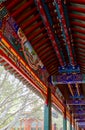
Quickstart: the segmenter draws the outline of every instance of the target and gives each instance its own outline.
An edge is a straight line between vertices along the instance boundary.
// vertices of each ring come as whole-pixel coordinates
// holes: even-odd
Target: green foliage
[[[41,119],[43,118],[42,114],[43,116],[42,110],[43,104],[43,100],[35,94],[31,91],[33,90],[28,89],[30,85],[28,86],[23,85],[22,82],[21,82],[8,72],[4,70],[4,68],[0,66],[0,129],[5,128],[5,126],[8,130],[11,128],[9,127],[14,127],[16,123],[17,122],[21,119],[23,118],[27,118],[36,117],[37,119]]]

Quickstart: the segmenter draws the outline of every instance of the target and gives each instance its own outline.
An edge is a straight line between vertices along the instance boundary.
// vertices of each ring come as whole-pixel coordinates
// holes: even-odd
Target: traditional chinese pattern
[[[16,50],[28,64],[39,78],[43,81],[44,81],[44,83],[48,84],[47,77],[48,79],[48,73],[43,64],[32,47],[30,43],[19,26],[18,26],[13,18],[9,16],[6,20],[4,26],[3,30],[2,32],[5,37],[13,46]],[[3,17],[2,22],[3,24],[3,18],[4,20],[5,14],[6,13],[1,13],[4,14]],[[5,7],[3,7],[4,9],[5,11]],[[21,52],[20,50],[21,48]]]
[[[83,78],[81,74],[62,74],[55,76],[51,76],[49,79],[51,83],[56,84],[68,84],[71,83],[69,84],[81,83],[83,80]]]

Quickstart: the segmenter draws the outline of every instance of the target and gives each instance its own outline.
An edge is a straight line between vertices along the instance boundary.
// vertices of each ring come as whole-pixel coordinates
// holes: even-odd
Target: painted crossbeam
[[[81,122],[78,122],[79,127],[85,128],[85,121]]]
[[[62,74],[50,76],[48,79],[50,83],[54,85],[61,84],[70,84],[81,83],[85,83],[85,74],[82,74],[79,73],[75,74]]]
[[[76,110],[71,112],[75,115],[77,114],[80,115],[85,115],[85,110],[80,111]]]
[[[76,115],[75,117],[74,115],[74,119],[85,119],[85,115]]]
[[[85,117],[84,119],[79,119],[75,121],[77,122],[85,122]]]
[[[85,115],[85,111],[83,110],[82,112],[80,111],[72,113],[76,116],[77,115]]]
[[[67,103],[69,105],[85,105],[85,100],[67,100],[66,104]]]
[[[85,113],[85,109],[84,109],[81,107],[82,108],[76,107],[75,106],[71,108],[74,108],[72,109],[72,113]]]
[[[67,65],[63,67],[59,66],[58,70],[60,74],[65,73],[69,73],[67,74],[72,73],[80,73],[80,66],[78,65],[74,66],[70,65]]]

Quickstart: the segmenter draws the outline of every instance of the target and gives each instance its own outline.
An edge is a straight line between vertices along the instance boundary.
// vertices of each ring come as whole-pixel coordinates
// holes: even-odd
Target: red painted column
[[[37,121],[36,130],[38,130],[38,123]]]
[[[24,122],[25,125],[24,130],[31,130],[31,124],[26,118]]]

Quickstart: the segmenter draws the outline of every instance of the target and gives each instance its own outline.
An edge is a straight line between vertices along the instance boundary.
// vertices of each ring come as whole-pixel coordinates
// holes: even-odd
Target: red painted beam
[[[79,38],[83,40],[85,40],[85,36],[77,34],[73,34],[74,39],[75,38]]]
[[[46,54],[41,57],[41,58],[45,63],[46,58],[49,57],[49,53]]]
[[[47,86],[46,87],[44,83],[42,83],[44,85],[45,91],[44,90],[42,91],[41,88],[39,88],[40,87],[36,85],[34,81],[30,80],[30,77],[28,78],[28,75],[26,75],[21,69],[14,64],[14,62],[11,59],[9,60],[9,57],[8,56],[6,56],[6,54],[4,54],[2,50],[0,50],[0,55],[2,58],[4,58],[5,61],[7,61],[8,64],[10,64],[11,67],[14,68],[19,74],[22,75],[22,77],[24,77],[26,80],[27,81],[32,84],[31,85],[33,85],[35,89],[35,88],[46,97],[46,94],[47,94]],[[52,102],[54,103],[54,105],[58,105],[61,108],[62,111],[64,111],[64,106],[62,102],[58,100],[58,98],[53,93],[51,95],[52,96]],[[12,46],[11,44],[9,44],[11,49],[13,49],[15,53],[16,52],[17,55],[19,56],[19,59],[22,59],[24,63],[24,61],[21,56],[18,55],[18,54]],[[2,36],[0,32],[0,37],[2,39]],[[25,66],[29,66],[26,63]],[[36,74],[34,74],[36,77],[35,78],[37,78]],[[31,68],[30,67],[28,67],[31,70]],[[4,38],[7,41],[7,40]],[[38,80],[40,80],[38,79]],[[33,73],[33,72],[32,72]],[[32,81],[32,82],[31,81]],[[38,89],[39,88],[39,89]]]
[[[72,18],[75,19],[84,20],[85,22],[85,16],[80,15],[78,14],[74,14],[70,13],[69,15],[72,20]]]
[[[47,3],[51,3],[51,5],[53,1],[54,3],[54,0],[45,0]]]
[[[71,21],[71,23],[70,21],[71,25],[79,26],[83,28],[85,28],[85,24],[77,21]]]
[[[26,13],[22,16],[21,14],[21,16],[18,20],[17,18],[16,20],[18,24],[22,24],[20,23],[22,22],[31,15],[37,11],[37,8],[36,7],[30,10],[30,11]]]
[[[78,56],[80,55],[77,56],[81,58],[77,58],[78,61],[82,61],[83,62],[80,63],[85,63],[85,61],[83,60],[82,60],[82,56]]]
[[[9,48],[13,50],[15,51],[13,52],[15,52],[18,57],[19,55],[19,59],[22,59],[23,61],[26,65],[26,67],[27,65],[30,70],[31,72],[32,70],[29,65],[26,64],[24,59],[20,56],[18,52],[16,52],[16,51],[10,43],[7,42],[9,41],[3,36],[2,36],[2,33],[0,31],[0,37],[2,41],[2,37],[3,37],[3,38],[9,45],[10,47]],[[37,76],[38,75],[34,74],[36,77],[37,79]],[[46,85],[42,82],[44,86]],[[1,52],[0,54],[1,56]],[[3,52],[3,51],[2,50],[2,52]]]
[[[51,59],[53,60],[48,60],[50,61],[46,62],[46,64],[48,68],[53,66],[55,63],[57,66],[57,61],[55,59]]]
[[[49,47],[50,48],[47,42],[44,46],[43,44],[42,47],[38,48],[38,53],[44,52],[42,51]]]
[[[56,13],[52,11],[51,13],[50,11],[51,16],[56,17],[57,17],[57,13]]]
[[[37,88],[35,89],[39,91],[39,92],[44,94],[44,92],[35,84],[36,83],[32,81],[21,69],[14,64],[12,60],[8,58],[9,57],[5,55],[1,49],[0,51],[0,55],[9,65],[15,69],[17,73],[18,73],[26,80],[32,85],[35,87],[33,88]]]
[[[78,4],[85,4],[85,0],[70,0],[70,2]]]
[[[58,74],[58,72],[56,68],[51,68],[53,69],[50,69],[51,76],[54,72],[55,75],[55,69]]]
[[[54,71],[50,72],[52,74],[50,75],[55,75],[56,74],[57,76],[58,72],[59,71]]]
[[[76,42],[82,45],[85,45],[85,42],[80,39],[75,39],[75,43]]]
[[[52,31],[49,23],[46,15],[42,5],[42,2],[38,0],[36,0],[37,5],[41,15],[42,15],[43,20],[45,25],[48,32],[48,34],[52,42],[52,44],[53,46],[59,61],[61,66],[64,66],[64,62],[63,61],[60,53],[55,39],[54,35]]]
[[[52,62],[52,65],[55,61],[57,66],[57,62],[54,57],[53,59],[52,57],[51,61],[50,58],[48,62],[46,59],[46,57],[49,57],[49,52],[46,56],[45,54],[42,59],[47,67],[51,66],[50,62]]]
[[[46,32],[45,29],[46,28],[42,28],[40,29],[34,33],[28,38],[30,42],[32,40],[40,34]]]
[[[50,67],[50,69],[49,67],[50,73],[54,73],[56,69],[57,71],[58,69],[54,67]]]
[[[9,5],[8,4],[7,9],[11,11],[12,8],[18,4],[21,0],[14,0],[12,1],[11,1]]]
[[[41,20],[39,23],[38,21],[38,23],[34,25],[26,31],[25,32],[26,35],[29,35],[29,33],[33,33],[31,32],[35,31],[35,29],[39,28],[37,27],[42,27],[42,23],[43,24]],[[26,28],[22,28],[22,30],[24,29]]]
[[[79,55],[78,57],[81,59],[82,62],[84,60],[85,61],[85,57],[83,57]],[[84,63],[85,63],[85,62],[84,62]]]
[[[85,63],[83,63],[79,62],[80,68],[84,67],[83,68],[85,67]]]
[[[85,57],[85,54],[80,52],[78,52],[79,55]]]
[[[49,73],[52,75],[54,73],[54,75],[56,75],[56,72],[58,74],[58,66],[59,66],[59,64],[57,64],[57,62],[53,62],[53,61],[50,63],[50,64],[53,64],[52,66],[48,64],[47,67],[48,70],[49,70]],[[52,62],[53,62],[53,63]]]
[[[43,60],[49,56],[52,52],[51,49],[47,48],[48,49],[45,49],[42,53],[38,54]]]
[[[52,55],[50,59],[49,55],[48,57],[43,59],[43,61],[45,64],[46,66],[47,64],[50,60],[52,57],[53,60],[53,55]],[[48,67],[48,66],[47,65],[47,67]]]
[[[52,53],[54,52],[50,49],[48,48],[46,49],[41,53],[38,55],[43,59],[44,59]]]
[[[81,73],[85,73],[85,71],[83,70],[81,70]]]
[[[69,36],[67,27],[65,18],[64,13],[63,6],[62,5],[62,1],[60,0],[55,0],[58,5],[58,6],[60,13],[61,17],[62,15],[61,20],[64,30],[66,38],[67,46],[68,46],[69,56],[71,60],[71,64],[74,65],[75,65],[74,57],[73,54],[72,49],[70,36]]]
[[[55,68],[56,66],[58,70],[58,65],[60,65],[56,63],[58,62],[53,58],[53,59],[45,62],[44,60],[44,62],[46,67],[46,68],[50,69],[50,67],[54,67]]]
[[[48,33],[46,33],[42,35],[36,39],[32,41],[32,44],[35,45],[35,49],[36,48],[38,44],[36,43],[41,42],[39,43],[40,47],[39,45],[40,48],[43,44],[42,42],[46,39],[48,39],[48,40],[50,39],[46,38],[47,34]],[[43,38],[44,38],[44,39],[43,40]],[[46,41],[47,43],[47,40]]]
[[[81,65],[81,70],[85,71],[85,65],[84,67],[82,66]]]
[[[56,58],[54,58],[54,55],[51,56],[51,58],[48,56],[49,58],[45,58],[45,56],[43,57],[44,59],[43,59],[47,66],[48,65],[47,67],[51,66],[51,64],[48,63],[52,62],[52,66],[56,62],[56,65],[58,65],[57,60]],[[49,55],[49,54],[48,54]]]
[[[48,37],[47,33],[45,33],[39,36],[39,37],[32,41],[32,43],[33,45],[38,43],[40,40],[40,42],[44,39],[42,38],[46,38],[47,35]]]
[[[81,7],[74,6],[70,6],[68,7],[69,11],[75,11],[85,13],[85,8]]]
[[[82,59],[80,60],[85,59],[85,53],[83,56],[82,53],[79,53],[78,56],[78,58]]]
[[[80,52],[78,52],[78,58],[79,56],[80,55],[85,57],[85,49],[84,51],[80,50],[76,50]]]
[[[22,23],[22,28],[26,28],[27,27],[31,25],[29,24],[32,24],[40,18],[40,15],[38,13],[36,16],[32,16],[34,17],[29,20],[29,18],[26,22]]]
[[[15,17],[28,7],[32,5],[34,1],[32,0],[28,1],[30,2],[25,2],[22,6],[15,11],[14,12],[13,14],[12,12],[12,16]],[[17,1],[18,1],[19,0],[17,0]]]
[[[70,29],[74,32],[77,32],[85,34],[85,30],[78,28],[72,28]]]
[[[48,56],[45,60],[44,58],[44,62],[46,62],[54,58],[55,55],[52,55]]]
[[[83,59],[78,59],[78,62],[83,65],[85,65],[85,61],[81,60]]]
[[[36,44],[36,42],[32,42],[33,47],[35,44],[35,47],[33,48],[37,49],[42,46],[42,45],[47,43],[49,40],[49,38],[47,38],[45,39],[41,41],[39,41],[41,42]]]
[[[79,55],[81,53],[85,53],[85,50],[83,49],[79,49],[78,51]]]
[[[47,51],[50,49],[45,49],[47,50],[42,53],[38,53],[38,50],[37,53],[42,61],[44,61],[44,59],[46,59],[49,55],[50,52]]]
[[[85,54],[79,53],[80,57],[85,57]]]
[[[83,46],[79,43],[74,45],[76,46],[74,47],[77,47],[85,50],[85,46]],[[84,43],[84,45],[85,45],[85,44]]]
[[[50,12],[55,10],[55,6],[51,3],[52,4],[48,4],[50,11]],[[55,12],[54,11],[54,13],[55,13]]]
[[[81,65],[80,64],[81,70],[85,71],[85,66]]]

